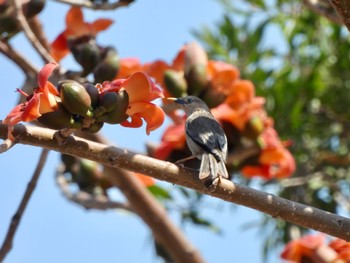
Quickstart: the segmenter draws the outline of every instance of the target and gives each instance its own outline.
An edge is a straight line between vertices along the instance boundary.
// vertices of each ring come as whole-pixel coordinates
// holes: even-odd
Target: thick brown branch
[[[347,0],[329,0],[330,3],[339,15],[341,18],[346,27],[347,27],[348,31],[350,31],[350,2]]]
[[[174,164],[162,161],[125,150],[93,142],[76,137],[70,137],[64,144],[60,145],[52,139],[54,135],[55,131],[37,127],[25,126],[20,124],[14,127],[14,133],[19,143],[42,147],[63,153],[89,159],[100,163],[107,166],[121,168],[149,175],[157,179],[184,186],[206,194],[211,195],[226,201],[246,206],[297,225],[323,232],[333,236],[341,238],[350,242],[350,219],[315,208],[301,204],[267,193],[227,181],[222,179],[215,191],[209,192],[198,178],[198,174],[179,167]],[[7,134],[7,125],[0,124],[0,138],[6,138]]]
[[[167,212],[164,208],[151,194],[137,178],[131,173],[123,169],[109,167],[105,166],[104,170],[105,176],[107,176],[112,184],[119,188],[120,190],[128,200],[135,213],[146,223],[153,233],[155,238],[176,262],[182,262],[197,263],[204,262],[199,252],[187,239],[169,217]],[[81,133],[82,137],[105,144],[109,144],[108,140],[96,134]]]
[[[88,8],[95,10],[114,10],[118,8],[127,6],[133,2],[135,1],[133,0],[120,0],[114,3],[97,3],[93,1],[85,0],[81,1],[71,0],[56,0],[56,1],[74,6],[78,6]]]
[[[0,250],[0,262],[2,262],[7,254],[11,249],[13,245],[13,239],[17,229],[19,225],[23,214],[27,206],[33,192],[36,186],[38,180],[47,158],[49,150],[43,149],[36,168],[30,181],[27,186],[27,188],[20,204],[16,212],[12,218],[8,231],[2,246]]]

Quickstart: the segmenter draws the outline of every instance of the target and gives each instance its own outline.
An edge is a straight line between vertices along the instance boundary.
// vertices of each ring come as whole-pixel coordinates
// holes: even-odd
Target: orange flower
[[[16,90],[23,95],[27,97],[26,102],[20,104],[15,107],[7,116],[3,122],[4,124],[8,124],[8,138],[12,140],[14,139],[12,134],[13,126],[17,123],[21,121],[29,122],[39,117],[43,114],[49,112],[54,111],[58,108],[55,96],[59,96],[59,93],[54,85],[50,82],[48,80],[49,77],[58,64],[52,62],[44,66],[39,73],[38,78],[38,87],[34,89],[34,93],[30,96],[20,90]]]
[[[238,80],[240,73],[238,69],[232,65],[221,61],[215,61],[209,60],[211,61],[208,61],[207,69],[209,78],[210,79],[212,88],[213,88],[226,94],[228,93],[231,87],[232,83]]]
[[[165,115],[161,108],[150,102],[151,101],[158,98],[163,98],[164,96],[161,90],[151,79],[148,75],[142,72],[137,72],[126,79],[119,79],[112,82],[105,81],[100,89],[101,94],[108,92],[117,92],[123,88],[128,93],[129,99],[129,105],[126,114],[130,116],[131,120],[127,120],[121,123],[122,126],[127,127],[139,127],[143,125],[143,120],[147,123],[146,130],[147,134],[161,126],[164,121]]]
[[[287,244],[284,250],[281,254],[281,258],[294,262],[302,262],[302,258],[310,258],[314,255],[316,250],[324,244],[325,238],[323,235],[308,235],[296,240],[292,241]]]
[[[263,145],[263,148],[258,159],[259,165],[252,166],[248,165],[244,167],[241,171],[242,174],[247,177],[260,176],[264,177],[265,179],[282,178],[290,176],[295,171],[296,167],[295,161],[293,157],[289,151],[285,148],[283,143],[280,140],[276,131],[271,127],[267,127],[264,131],[261,136],[261,140]]]
[[[173,124],[168,127],[164,133],[161,140],[161,143],[157,148],[154,153],[154,157],[162,160],[166,160],[170,154],[174,149],[182,149],[184,146],[186,142],[185,131],[185,120],[182,121],[184,122],[177,124]]]
[[[87,36],[91,38],[95,38],[98,33],[107,29],[113,22],[112,20],[108,19],[99,19],[91,23],[84,22],[83,13],[79,7],[72,7],[68,12],[66,16],[66,29],[55,39],[51,45],[51,53],[54,58],[59,61],[69,53],[68,42],[69,39],[75,39],[83,36]]]
[[[345,242],[347,241],[338,238],[330,242],[329,246],[337,252],[337,259],[342,260],[344,260],[344,262],[350,262],[350,242]]]
[[[142,71],[143,68],[139,59],[135,58],[124,58],[120,60],[120,66],[118,74],[116,78],[117,79],[126,78],[130,76],[136,72]]]

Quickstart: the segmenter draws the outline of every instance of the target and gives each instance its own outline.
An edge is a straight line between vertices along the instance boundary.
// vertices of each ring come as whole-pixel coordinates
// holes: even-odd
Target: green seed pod
[[[85,88],[90,97],[91,101],[91,106],[94,108],[98,105],[99,101],[99,93],[96,87],[91,83],[87,82],[87,83],[82,84]]]
[[[259,137],[259,136],[264,130],[264,124],[260,117],[258,116],[254,116],[246,123],[243,132],[243,136],[250,139],[255,140]]]
[[[44,114],[38,118],[38,121],[46,127],[53,129],[60,130],[58,129],[70,128],[74,125],[74,121],[72,117],[72,114],[67,111],[60,102],[58,105],[59,106],[57,110],[52,112],[49,112]]]
[[[113,111],[117,104],[118,98],[117,93],[115,92],[109,92],[100,97],[99,102],[98,109],[103,108],[100,110],[104,113]]]
[[[116,102],[115,106],[113,110],[102,115],[100,120],[110,124],[117,124],[127,119],[129,117],[126,113],[129,103],[129,98],[127,92],[123,90],[116,93]]]
[[[58,87],[63,106],[71,113],[84,116],[89,113],[87,112],[91,106],[91,99],[89,94],[86,90],[84,86],[77,82],[72,80],[66,80],[59,82]]]
[[[164,77],[163,77],[166,88],[172,96],[177,97],[183,97],[187,95],[187,83],[182,73],[180,73],[174,70],[166,70],[164,73]]]
[[[215,90],[212,86],[208,85],[202,92],[200,95],[201,98],[205,101],[209,108],[213,108],[224,102],[225,98],[226,100],[226,95],[221,92],[222,91]]]
[[[91,39],[86,42],[76,44],[73,42],[70,44],[72,53],[76,61],[82,66],[83,70],[83,76],[86,76],[93,71],[93,70],[98,64],[101,60],[100,48],[96,43],[95,39]]]
[[[113,80],[116,76],[119,70],[120,64],[120,59],[115,49],[109,47],[104,58],[101,63],[98,64],[95,68],[93,72],[94,73],[95,83],[101,83],[106,80],[109,81]]]
[[[188,94],[192,95],[196,95],[200,94],[207,85],[208,84],[207,73],[206,65],[200,64],[195,64],[197,65],[193,65],[185,76],[186,81],[187,79],[188,89]]]
[[[98,133],[96,132],[100,131],[104,124],[103,122],[97,122],[93,123],[89,128],[83,128],[82,131],[92,133]]]

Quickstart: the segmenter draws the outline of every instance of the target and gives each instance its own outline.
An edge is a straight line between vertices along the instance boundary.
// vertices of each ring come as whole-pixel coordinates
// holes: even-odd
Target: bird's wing
[[[223,150],[225,146],[226,142],[226,138],[223,130],[219,124],[216,120],[208,116],[200,116],[195,118],[191,121],[186,123],[186,132],[188,136],[204,150],[209,153],[211,153],[219,162],[221,159],[220,157],[215,150]]]

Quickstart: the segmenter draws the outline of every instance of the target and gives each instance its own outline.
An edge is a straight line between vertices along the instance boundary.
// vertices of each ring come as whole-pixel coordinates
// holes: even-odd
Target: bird
[[[197,158],[201,160],[199,172],[199,179],[204,181],[205,186],[211,188],[218,184],[220,178],[229,178],[229,176],[225,164],[227,156],[227,139],[223,129],[213,115],[205,102],[196,96],[188,96],[181,98],[167,98],[168,100],[172,100],[184,110],[187,116],[185,124],[186,141],[192,155],[176,162],[179,163],[192,159]]]

